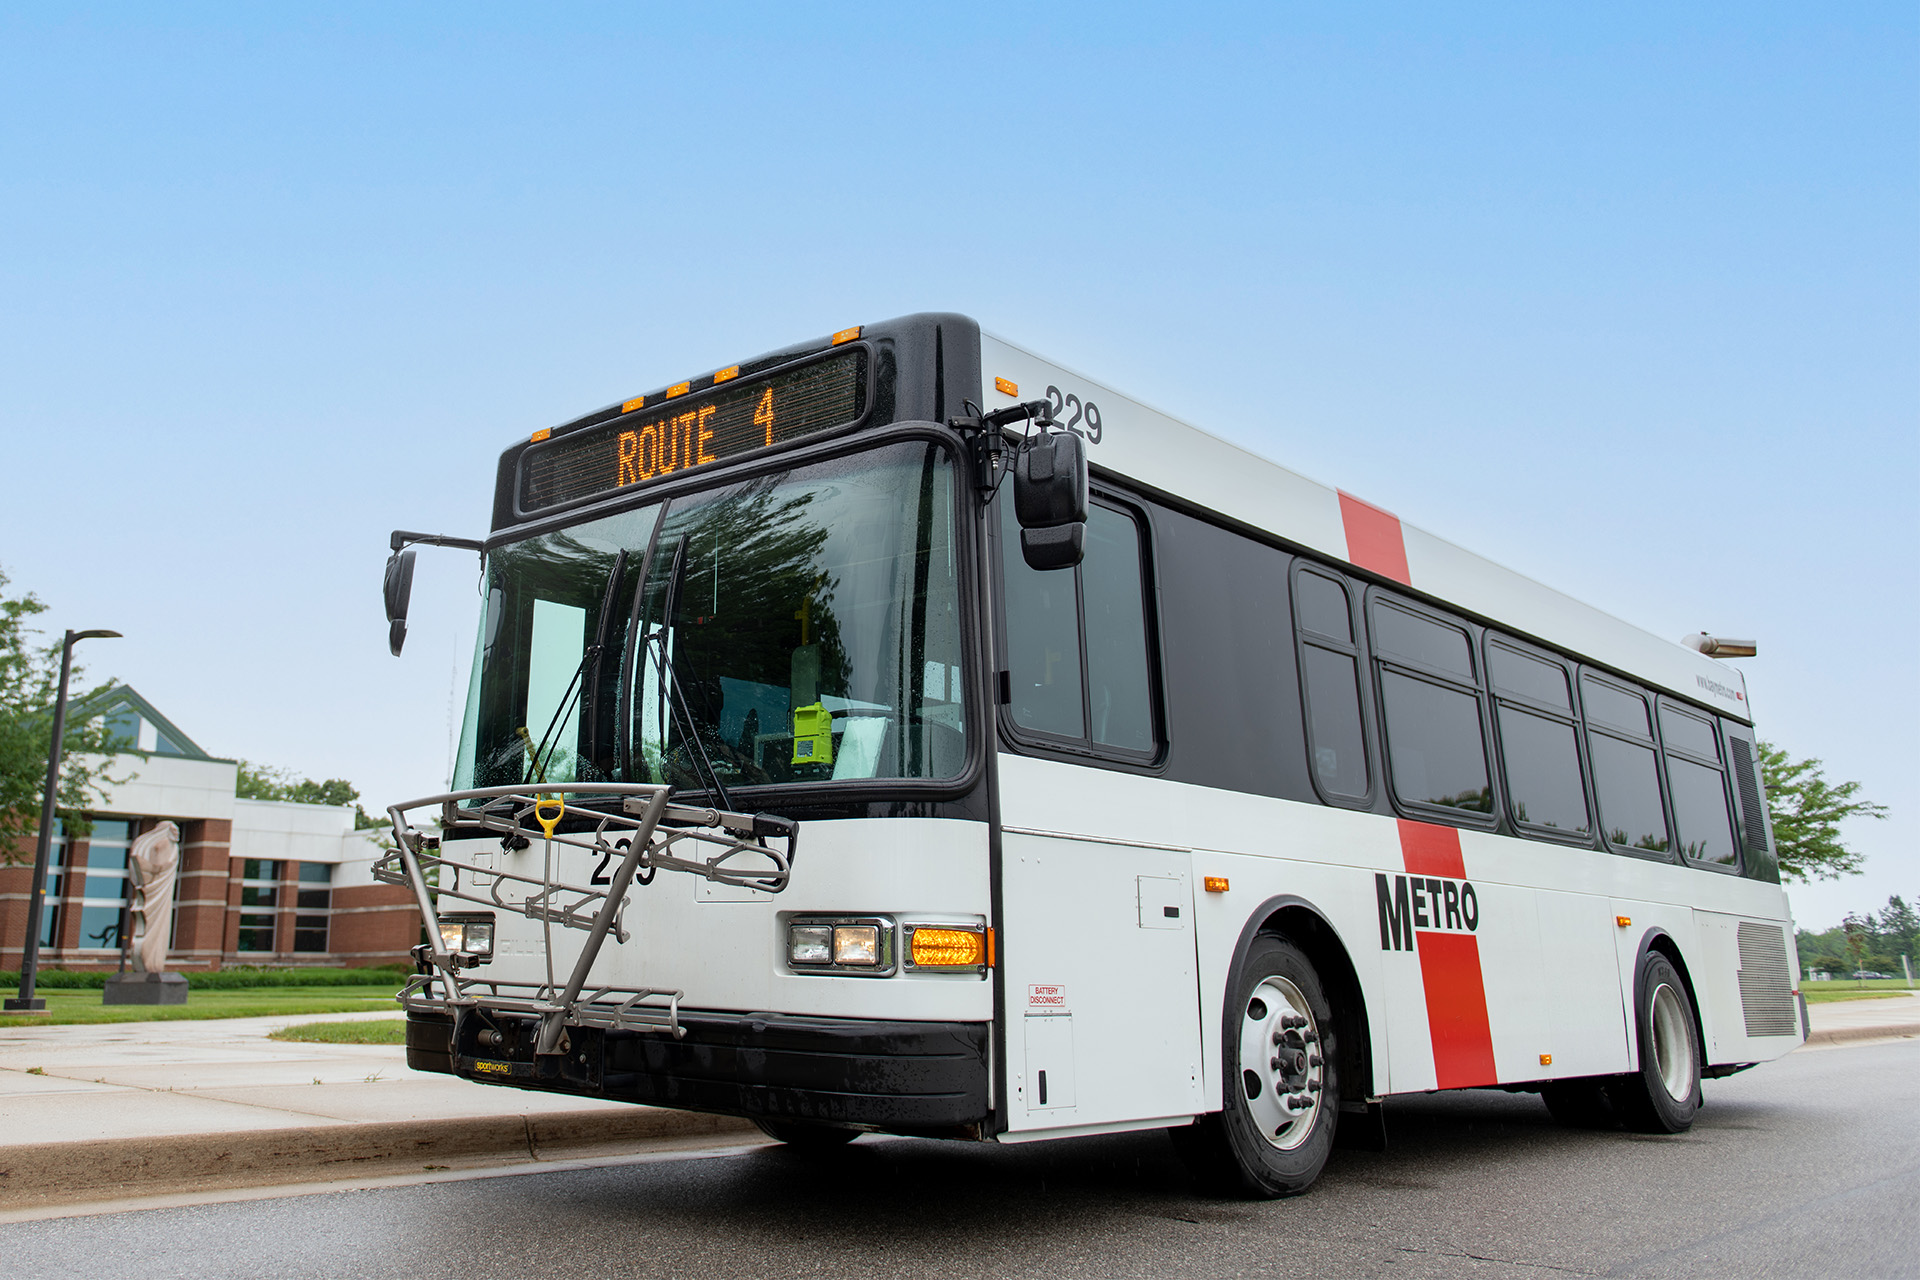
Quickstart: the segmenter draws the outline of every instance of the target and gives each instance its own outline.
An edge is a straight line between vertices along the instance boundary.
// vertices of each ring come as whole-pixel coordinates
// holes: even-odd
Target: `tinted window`
[[[1570,832],[1586,833],[1590,828],[1574,730],[1569,724],[1502,704],[1498,713],[1507,787],[1515,821]]]
[[[1082,737],[1085,732],[1083,710],[1075,571],[1062,570],[1039,572],[1026,567],[1019,550],[1019,532],[1010,501],[1001,502],[1008,655],[1012,718],[1022,728],[1069,737]]]
[[[1472,680],[1474,675],[1466,636],[1459,630],[1386,605],[1374,609],[1374,638],[1377,651],[1413,661]]]
[[[1668,774],[1680,847],[1687,857],[1697,861],[1726,865],[1735,863],[1736,854],[1723,780],[1720,772],[1685,760],[1669,758]]]
[[[1094,506],[1089,513],[1086,552],[1081,572],[1086,620],[1087,677],[1093,742],[1146,753],[1153,748],[1151,705],[1139,538],[1134,520],[1110,508]]]
[[[1566,673],[1559,665],[1497,645],[1490,645],[1489,650],[1489,671],[1496,690],[1523,696],[1565,710],[1572,709]]]
[[[1381,684],[1390,769],[1394,790],[1402,801],[1490,813],[1492,805],[1478,704],[1475,695],[1391,671],[1384,671]]]
[[[1620,847],[1664,851],[1670,846],[1661,800],[1654,750],[1602,734],[1589,734],[1589,751],[1602,828],[1609,842]]]
[[[1320,575],[1302,572],[1296,579],[1296,603],[1299,625],[1303,629],[1343,641],[1351,641],[1352,636],[1350,612],[1345,590],[1338,584]]]
[[[1717,762],[1719,758],[1713,727],[1705,721],[1663,705],[1660,714],[1663,741],[1668,748],[1682,750],[1709,761]]]
[[[1589,678],[1583,681],[1583,700],[1588,721],[1626,731],[1643,738],[1651,738],[1650,723],[1645,703],[1641,697]]]
[[[1362,730],[1355,658],[1307,643],[1301,653],[1310,719],[1309,732],[1313,770],[1323,791],[1347,797],[1364,797],[1370,789]],[[1302,575],[1299,582],[1310,581],[1310,575]]]

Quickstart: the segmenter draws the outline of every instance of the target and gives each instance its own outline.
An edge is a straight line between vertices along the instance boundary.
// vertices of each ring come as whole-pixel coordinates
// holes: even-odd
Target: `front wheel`
[[[1648,1133],[1679,1133],[1689,1128],[1701,1104],[1700,1046],[1692,999],[1672,962],[1659,952],[1650,952],[1642,959],[1636,984],[1639,1071],[1612,1079],[1607,1095],[1629,1128]]]
[[[1302,1193],[1317,1179],[1332,1149],[1340,1103],[1337,1030],[1333,1012],[1312,961],[1288,940],[1277,935],[1259,934],[1247,945],[1227,1004],[1222,1034],[1224,1104],[1221,1112],[1199,1118],[1192,1127],[1170,1131],[1183,1156],[1199,1177],[1236,1193],[1272,1197]]]

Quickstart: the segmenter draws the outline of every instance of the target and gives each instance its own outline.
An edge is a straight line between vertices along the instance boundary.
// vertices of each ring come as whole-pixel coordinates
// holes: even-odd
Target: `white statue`
[[[134,934],[132,953],[136,973],[163,973],[167,955],[172,905],[179,860],[179,828],[171,821],[162,821],[136,839],[129,853],[135,888],[131,911]]]

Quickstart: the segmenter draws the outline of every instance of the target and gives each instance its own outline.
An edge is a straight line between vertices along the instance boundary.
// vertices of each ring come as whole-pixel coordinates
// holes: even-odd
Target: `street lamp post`
[[[46,780],[27,915],[19,996],[0,1003],[0,1010],[9,1013],[46,1012],[45,1000],[35,996],[40,933],[44,913],[43,904],[63,747],[72,651],[77,641],[93,638],[120,638],[121,633],[109,630],[69,631],[65,633]]]

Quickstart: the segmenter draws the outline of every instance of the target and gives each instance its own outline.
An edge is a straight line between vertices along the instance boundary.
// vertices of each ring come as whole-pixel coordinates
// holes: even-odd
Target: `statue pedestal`
[[[188,981],[185,975],[173,972],[159,973],[130,973],[109,976],[103,991],[103,1004],[108,1005],[183,1005],[188,1001]]]

